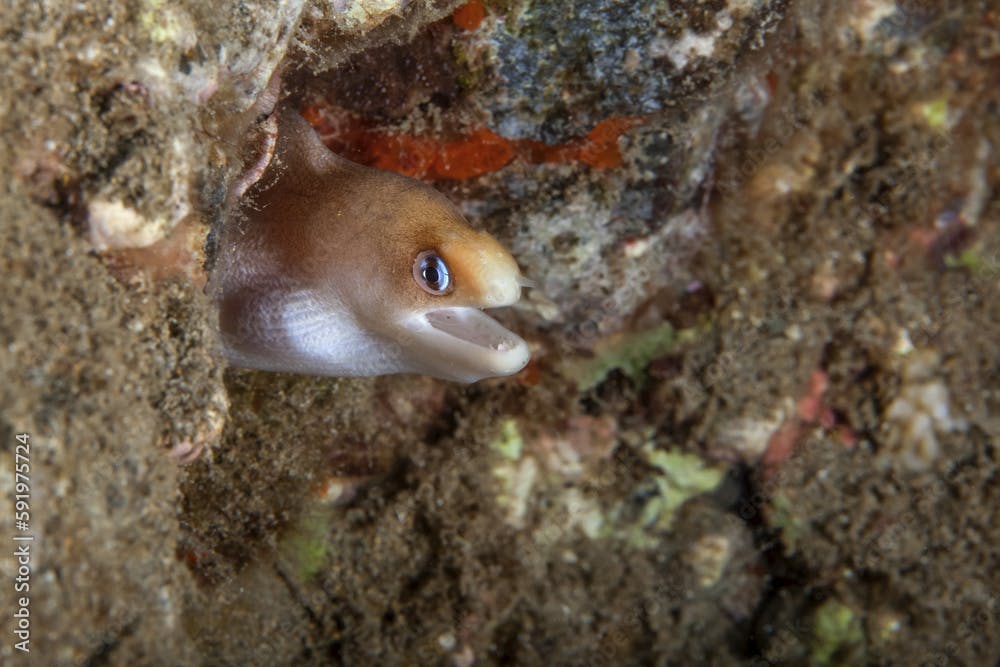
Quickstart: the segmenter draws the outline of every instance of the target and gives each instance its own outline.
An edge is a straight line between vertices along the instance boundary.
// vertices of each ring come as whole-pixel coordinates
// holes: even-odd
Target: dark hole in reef
[[[285,81],[291,90],[306,90],[305,98],[309,98],[310,94],[324,98],[334,106],[354,112],[374,123],[390,123],[408,117],[414,109],[428,104],[442,108],[449,108],[462,93],[459,81],[462,74],[455,60],[452,48],[452,41],[455,30],[449,18],[429,26],[417,34],[410,42],[402,44],[391,43],[369,49],[350,59],[348,63],[332,71],[300,81]]]
[[[574,232],[567,232],[556,235],[552,240],[552,246],[555,251],[561,253],[566,253],[572,251],[579,243],[579,238]]]

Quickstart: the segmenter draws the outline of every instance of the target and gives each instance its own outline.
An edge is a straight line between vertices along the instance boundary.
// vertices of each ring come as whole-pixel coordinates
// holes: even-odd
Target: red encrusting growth
[[[644,122],[641,117],[612,117],[599,123],[583,138],[577,138],[560,145],[552,146],[533,140],[519,140],[525,158],[532,163],[552,163],[580,161],[592,167],[602,169],[614,168],[622,165],[622,158],[618,145],[618,138],[627,130]]]
[[[393,132],[375,127],[349,111],[312,105],[303,110],[303,116],[315,128],[326,145],[337,154],[356,162],[426,180],[448,179],[463,180],[497,171],[518,157],[531,164],[580,162],[599,169],[615,168],[623,163],[617,139],[627,130],[643,123],[644,119],[636,117],[613,117],[599,123],[585,136],[555,146],[531,139],[507,139],[486,128],[479,128],[460,136],[447,139]]]
[[[452,17],[454,23],[459,27],[466,30],[473,30],[477,29],[486,16],[486,8],[480,0],[471,0],[454,10]]]
[[[809,429],[818,426],[834,433],[835,437],[844,447],[851,448],[857,443],[857,437],[850,425],[840,419],[826,401],[825,395],[829,386],[829,377],[825,371],[817,369],[810,376],[807,388],[797,402],[795,414],[783,422],[771,437],[761,460],[765,476],[769,476],[790,457]]]

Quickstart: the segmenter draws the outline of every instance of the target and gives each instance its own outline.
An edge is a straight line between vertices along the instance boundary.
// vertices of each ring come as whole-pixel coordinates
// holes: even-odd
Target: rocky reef
[[[4,534],[31,533],[30,655],[14,647],[14,600],[4,623],[3,664],[101,665],[552,664],[992,664],[1000,655],[998,444],[1000,440],[1000,204],[1000,12],[980,2],[713,0],[709,2],[360,0],[212,3],[107,0],[86,5],[21,3],[0,17],[8,93],[2,97],[3,255],[9,283],[1,298],[0,486],[14,502],[16,436],[30,434],[30,524],[25,531],[5,512]],[[278,70],[289,99],[337,154],[430,182],[512,252],[536,287],[500,318],[530,343],[534,359],[520,375],[463,386],[415,376],[336,380],[229,369],[219,353],[206,283],[230,185],[242,167],[241,133]],[[4,590],[11,592],[20,563],[7,551],[0,559]]]

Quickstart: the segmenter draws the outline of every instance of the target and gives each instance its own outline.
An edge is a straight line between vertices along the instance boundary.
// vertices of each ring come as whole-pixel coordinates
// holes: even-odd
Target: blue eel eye
[[[432,295],[443,295],[450,291],[452,281],[450,271],[446,263],[435,251],[423,251],[417,257],[414,263],[414,277],[419,286]]]

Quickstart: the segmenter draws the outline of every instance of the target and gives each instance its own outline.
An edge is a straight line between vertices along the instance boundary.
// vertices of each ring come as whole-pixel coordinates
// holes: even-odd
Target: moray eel
[[[513,257],[490,235],[473,229],[443,195],[416,180],[351,163],[330,151],[300,115],[288,109],[274,112],[277,127],[266,169],[252,185],[243,183],[220,236],[208,291],[218,307],[218,322],[224,354],[234,365],[264,370],[316,375],[349,376],[416,373],[467,383],[489,377],[510,375],[522,369],[530,357],[526,343],[480,310],[514,304],[525,282]]]

